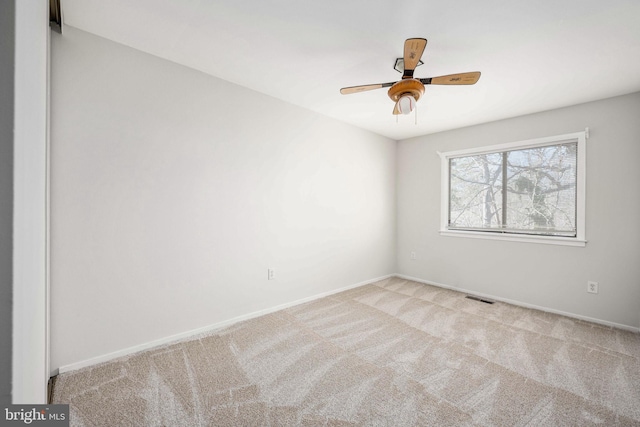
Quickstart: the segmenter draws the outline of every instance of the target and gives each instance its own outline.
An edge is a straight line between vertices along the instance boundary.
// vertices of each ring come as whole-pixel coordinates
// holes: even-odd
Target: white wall
[[[638,303],[640,299],[640,183],[640,92],[629,95],[521,117],[401,141],[398,145],[397,180],[398,232],[398,272],[404,275],[528,304],[636,328],[640,326]],[[587,142],[587,167],[586,230],[588,243],[585,248],[460,238],[440,236],[440,159],[436,152],[463,149],[581,131],[590,127],[591,138]],[[599,281],[600,289],[597,295],[586,293],[587,280]],[[410,251],[417,251],[417,260],[410,260]]]
[[[52,34],[52,277],[51,364],[53,369],[293,301],[395,273],[395,142],[201,73],[66,26],[64,35]],[[266,281],[268,266],[276,269],[276,281]]]
[[[46,392],[48,376],[47,345],[47,293],[46,282],[47,226],[46,204],[47,191],[47,83],[49,34],[48,19],[48,3],[41,0],[15,1],[15,70],[13,157],[13,263],[12,362],[12,403],[17,404],[46,403]]]

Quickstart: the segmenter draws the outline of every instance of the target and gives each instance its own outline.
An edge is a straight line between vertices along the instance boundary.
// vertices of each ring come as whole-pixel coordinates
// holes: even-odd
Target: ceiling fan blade
[[[421,58],[427,43],[427,40],[422,38],[414,38],[405,40],[404,51],[404,68],[403,79],[409,78],[413,78],[413,73],[419,62]]]
[[[347,87],[340,89],[340,93],[344,95],[356,93],[378,89],[392,86],[395,82],[388,82],[390,83],[375,84],[355,86],[351,87]]]
[[[400,115],[401,113],[398,107],[398,103],[396,102],[394,106],[393,113],[393,115]]]
[[[480,78],[481,72],[468,72],[466,73],[461,73],[429,78],[418,79],[421,83],[425,84],[446,85],[472,85],[476,83]]]

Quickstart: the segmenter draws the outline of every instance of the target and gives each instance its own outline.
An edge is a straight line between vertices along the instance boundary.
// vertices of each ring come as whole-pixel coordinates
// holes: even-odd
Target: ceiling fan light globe
[[[405,95],[400,98],[397,103],[399,112],[404,115],[408,115],[409,114],[414,110],[416,101],[415,100],[413,96],[409,95]]]

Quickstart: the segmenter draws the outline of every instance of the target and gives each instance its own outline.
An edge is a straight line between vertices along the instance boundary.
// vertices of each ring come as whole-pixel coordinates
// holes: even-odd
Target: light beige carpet
[[[53,403],[70,403],[71,425],[96,426],[444,426],[617,426],[640,425],[640,335],[498,302],[492,305],[467,299],[460,293],[396,278],[392,278],[238,324],[197,339],[148,351],[90,368],[60,375],[53,390]]]

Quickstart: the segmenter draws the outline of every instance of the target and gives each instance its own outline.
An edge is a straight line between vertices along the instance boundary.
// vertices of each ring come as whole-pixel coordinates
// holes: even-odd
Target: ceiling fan
[[[395,104],[393,112],[394,115],[403,114],[408,114],[414,110],[416,103],[424,93],[425,89],[425,85],[433,84],[440,85],[470,85],[474,84],[480,79],[481,72],[471,72],[454,74],[429,78],[413,78],[415,68],[423,62],[420,61],[428,40],[421,38],[410,38],[405,41],[403,63],[404,61],[402,80],[395,82],[355,86],[342,88],[340,91],[342,95],[357,93],[381,88],[390,87],[388,91],[388,95]],[[398,58],[396,65],[403,59]]]

